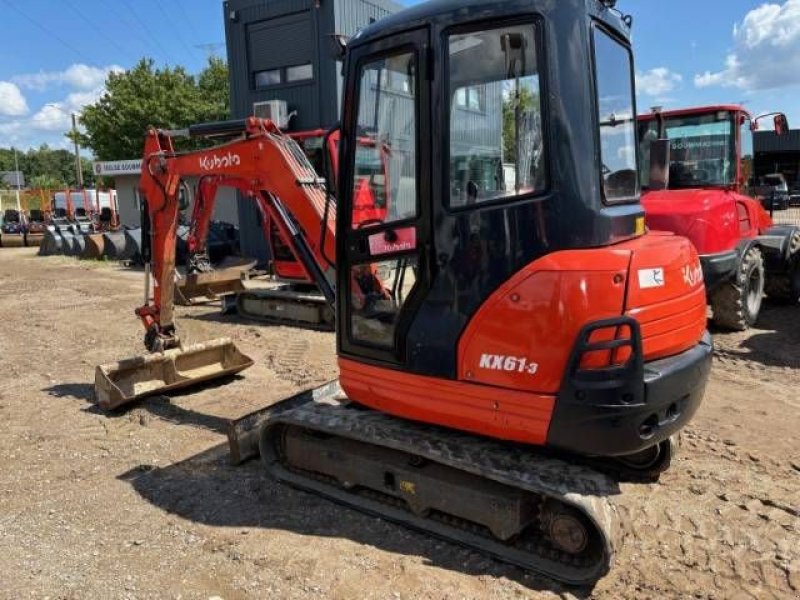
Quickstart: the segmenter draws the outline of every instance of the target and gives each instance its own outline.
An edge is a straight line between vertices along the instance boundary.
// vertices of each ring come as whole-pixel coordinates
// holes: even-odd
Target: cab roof
[[[718,105],[711,105],[685,108],[663,111],[659,112],[664,118],[675,117],[690,116],[706,114],[718,112],[743,112],[749,115],[749,112],[742,105],[734,104],[722,104]],[[656,113],[651,112],[642,114],[636,118],[641,121],[647,121],[655,119]]]
[[[552,0],[430,0],[384,17],[368,26],[355,35],[350,42],[353,46],[364,44],[388,35],[422,27],[435,23],[444,26],[465,21],[478,20],[482,17],[496,17],[500,10],[509,16],[536,13],[546,14],[552,10]],[[623,19],[623,15],[615,9],[610,8],[601,0],[558,0],[562,3],[573,2],[586,15],[590,15],[601,20],[626,39],[630,39],[630,29]]]

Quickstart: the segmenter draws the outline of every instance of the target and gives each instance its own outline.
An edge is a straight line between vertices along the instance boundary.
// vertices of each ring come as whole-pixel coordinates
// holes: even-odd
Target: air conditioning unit
[[[268,119],[277,124],[279,128],[284,129],[288,128],[291,116],[288,112],[287,102],[281,100],[268,100],[270,101],[255,102],[253,106],[253,115],[258,118]]]

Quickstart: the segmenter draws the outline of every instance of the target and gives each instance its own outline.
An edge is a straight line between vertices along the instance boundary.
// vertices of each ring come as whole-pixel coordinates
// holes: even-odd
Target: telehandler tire
[[[787,260],[787,268],[785,272],[771,275],[767,278],[765,285],[765,292],[770,300],[778,304],[789,305],[797,304],[800,299],[800,231],[795,231],[791,237]]]
[[[753,246],[747,250],[739,265],[734,278],[720,286],[712,295],[710,302],[713,312],[713,321],[719,328],[736,331],[744,331],[755,324],[759,315],[763,299],[765,280],[765,271],[763,255],[758,247]]]

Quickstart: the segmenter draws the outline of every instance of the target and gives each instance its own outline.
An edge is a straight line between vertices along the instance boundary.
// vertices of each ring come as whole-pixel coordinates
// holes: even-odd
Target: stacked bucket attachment
[[[573,585],[591,584],[608,572],[623,538],[616,511],[609,498],[620,493],[615,480],[589,467],[542,453],[531,447],[488,439],[457,431],[399,419],[352,404],[335,381],[229,423],[228,435],[234,463],[259,454],[270,475],[281,481],[357,509],[488,554],[509,563]]]
[[[177,348],[136,357],[97,367],[95,373],[95,391],[97,403],[104,409],[115,409],[139,399],[197,385],[201,383],[236,374],[254,365],[253,360],[239,351],[230,338],[221,338],[183,348]]]
[[[96,234],[88,234],[84,237],[85,243],[84,251],[81,255],[81,258],[87,260],[98,260],[102,258],[104,254],[105,242],[104,234],[98,233]]]
[[[111,231],[103,233],[104,247],[103,256],[110,260],[122,260],[122,258],[126,252],[126,239],[124,231]]]
[[[248,278],[250,271],[256,266],[256,261],[245,259],[225,264],[220,267],[208,272],[192,273],[180,278],[175,287],[175,303],[186,306],[215,301],[223,297],[240,293],[246,289],[244,281]]]

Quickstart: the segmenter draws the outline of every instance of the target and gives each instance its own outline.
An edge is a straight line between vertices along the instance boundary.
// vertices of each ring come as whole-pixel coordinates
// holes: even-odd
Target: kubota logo
[[[214,155],[201,157],[199,160],[200,167],[204,170],[209,171],[216,169],[233,167],[241,165],[241,159],[239,155],[228,152],[227,155],[222,156]]]
[[[686,285],[693,288],[703,281],[703,274],[702,267],[698,262],[695,266],[685,265],[682,270],[683,278]]]

